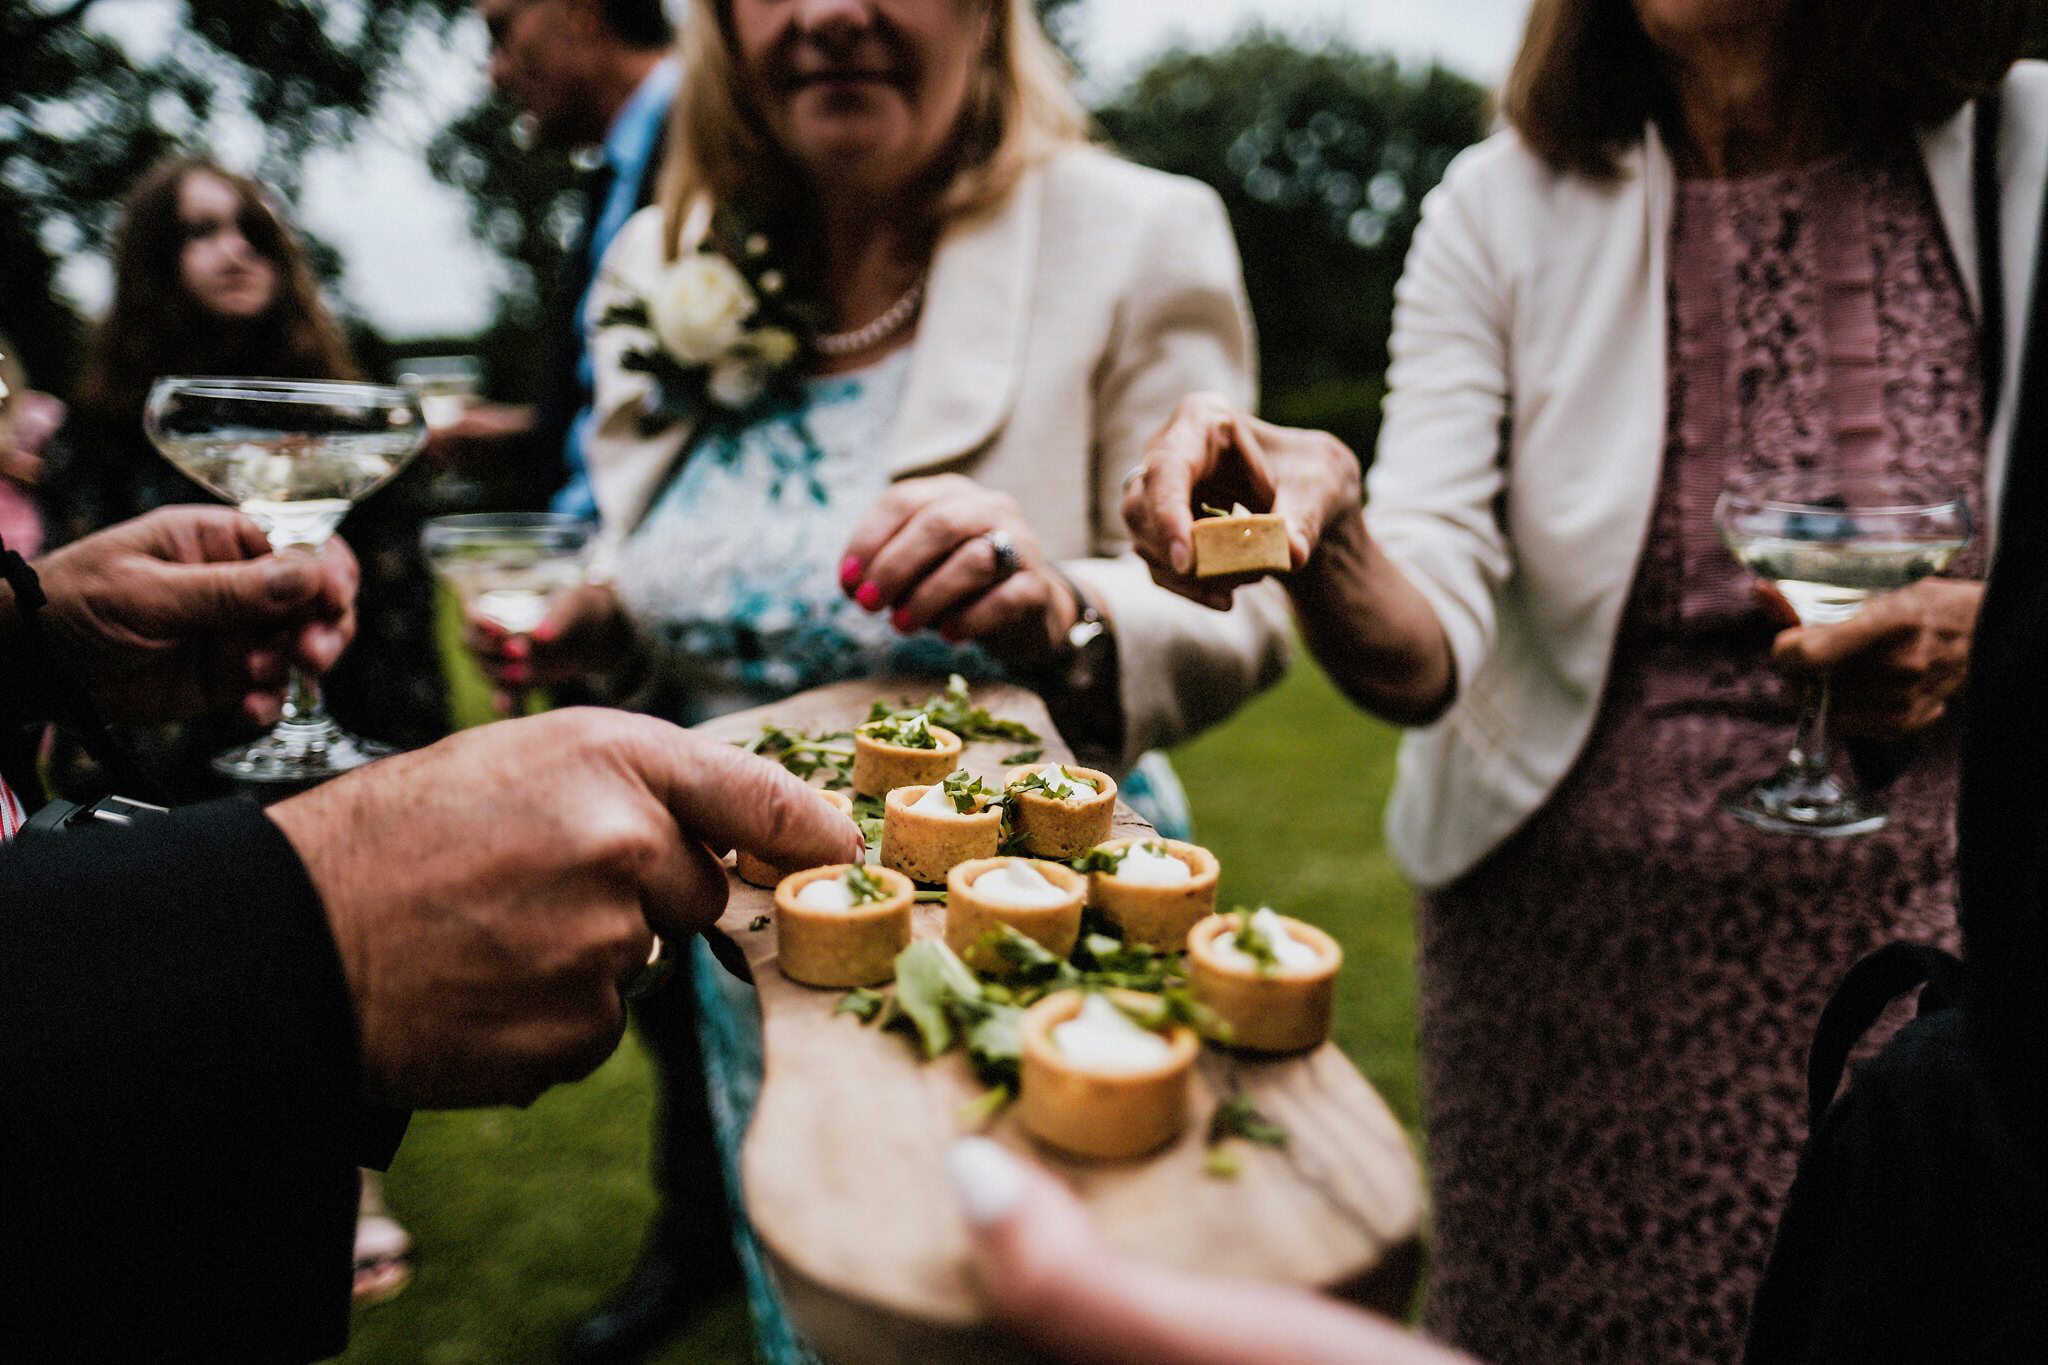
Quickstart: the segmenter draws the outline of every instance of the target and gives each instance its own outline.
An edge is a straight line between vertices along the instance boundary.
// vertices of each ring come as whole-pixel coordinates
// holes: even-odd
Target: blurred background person
[[[27,374],[11,343],[0,333],[0,538],[24,557],[37,554],[43,539],[40,513],[33,498],[33,488],[41,479],[43,447],[64,418],[64,405],[52,395],[30,388]]]
[[[1257,587],[1237,614],[1210,613],[1158,589],[1125,547],[1113,519],[1119,481],[1178,395],[1191,383],[1252,400],[1252,339],[1235,246],[1214,193],[1091,150],[1064,69],[1027,0],[888,0],[847,3],[699,0],[683,28],[682,88],[660,205],[630,220],[607,255],[590,306],[598,390],[589,462],[609,583],[581,591],[528,638],[476,637],[507,689],[603,674],[613,696],[689,721],[852,676],[1003,674],[1038,689],[1083,759],[1117,771],[1127,797],[1170,834],[1187,828],[1182,797],[1162,759],[1139,756],[1221,719],[1284,668],[1287,646],[1277,589]],[[755,1007],[700,955],[697,994],[726,1155],[735,1157],[760,1070]],[[649,1024],[672,1094],[689,1081],[685,1019]],[[778,1360],[797,1351],[762,1276],[751,1283],[762,1349]],[[650,1248],[687,1215],[672,1195],[691,1176],[667,1155],[668,1198]],[[616,321],[651,300],[650,328]],[[674,381],[651,380],[648,357]]]
[[[1459,159],[1427,205],[1398,293],[1385,420],[1361,518],[1358,460],[1329,436],[1268,426],[1214,401],[1191,401],[1157,444],[1124,512],[1160,580],[1222,606],[1213,589],[1186,577],[1190,508],[1247,488],[1288,516],[1296,567],[1286,582],[1315,655],[1361,707],[1410,726],[1388,815],[1389,843],[1418,886],[1424,1106],[1435,1219],[1425,1323],[1449,1341],[1490,1359],[1731,1360],[1805,1129],[1803,1066],[1819,1008],[1852,962],[1894,937],[1955,945],[1956,698],[1975,621],[1988,533],[1944,575],[1875,599],[1847,624],[1783,631],[1718,538],[1711,507],[1728,478],[1820,466],[1959,484],[1976,514],[1996,505],[2012,405],[1993,406],[2010,335],[1979,320],[2023,316],[2038,240],[2048,95],[2040,68],[2014,70],[2032,8],[2015,0],[1960,5],[1537,0],[1504,100],[1511,128]],[[1842,839],[1788,837],[1734,821],[1714,805],[1741,777],[1777,767],[1792,706],[1777,672],[1832,675],[1843,730],[1900,744],[1882,832]],[[1972,206],[1972,146],[1997,140],[1983,218]],[[1970,99],[2002,90],[2001,119],[1974,125]]]
[[[143,431],[143,406],[154,381],[176,374],[348,379],[358,376],[339,328],[322,299],[302,246],[272,207],[262,186],[201,156],[182,155],[160,162],[130,192],[114,237],[114,297],[95,331],[77,401],[51,443],[38,491],[51,543],[58,546],[163,505],[219,501],[158,453]],[[358,546],[364,569],[359,609],[365,628],[322,686],[344,724],[419,744],[445,730],[436,663],[429,641],[428,588],[412,547],[412,529],[379,520],[373,512],[346,518],[343,532]],[[229,716],[122,726],[118,734],[175,799],[184,801],[222,794],[224,784],[209,769],[211,756],[244,734],[245,719]],[[410,1239],[383,1207],[378,1180],[365,1171],[358,1274],[365,1298],[387,1297],[409,1278]],[[100,775],[73,748],[56,764],[57,783],[68,795],[91,795]]]
[[[583,211],[578,231],[552,292],[548,366],[538,406],[479,404],[434,436],[428,454],[477,472],[497,494],[525,508],[549,504],[557,513],[595,517],[583,457],[593,382],[581,314],[597,264],[628,216],[653,200],[669,112],[679,82],[672,33],[663,0],[475,0],[489,34],[489,78],[494,89],[518,114],[523,136],[540,145],[575,149],[582,172]]]

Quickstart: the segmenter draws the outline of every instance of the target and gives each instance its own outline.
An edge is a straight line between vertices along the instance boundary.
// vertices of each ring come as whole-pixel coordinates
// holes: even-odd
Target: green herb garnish
[[[1006,765],[1016,765],[1034,763],[1040,760],[1043,754],[1042,748],[1028,748],[1006,756],[999,760]]]
[[[890,893],[888,887],[879,876],[864,866],[856,865],[849,868],[842,878],[855,906],[888,900]]]
[[[849,784],[853,752],[851,744],[839,742],[850,739],[849,731],[810,735],[770,724],[764,725],[760,734],[750,741],[741,742],[736,746],[779,762],[794,775],[807,778],[821,771],[827,773],[827,788],[842,788]]]
[[[1006,1105],[1014,1098],[1015,1089],[1009,1084],[995,1084],[973,1100],[961,1106],[956,1113],[957,1120],[966,1129],[978,1129],[984,1126]]]
[[[1114,847],[1099,845],[1070,861],[1069,866],[1078,872],[1085,874],[1098,872],[1114,876],[1132,846]]]
[[[1277,1148],[1286,1147],[1288,1135],[1285,1129],[1260,1113],[1253,1105],[1249,1097],[1240,1091],[1220,1102],[1211,1118],[1207,1132],[1207,1142],[1213,1146],[1231,1137],[1240,1137],[1260,1145]]]
[[[881,798],[857,794],[852,800],[852,816],[870,850],[878,848],[882,837],[884,818],[884,804]]]
[[[1079,984],[1083,977],[1071,963],[1058,957],[1036,941],[1007,924],[998,924],[975,941],[968,956],[977,963],[986,964],[981,970],[1005,984],[1016,1003],[1028,1005],[1052,990]]]
[[[1252,917],[1255,912],[1238,906],[1231,913],[1236,926],[1232,936],[1235,946],[1254,962],[1258,976],[1270,975],[1279,965],[1273,946],[1265,932],[1253,924]]]
[[[958,814],[975,813],[987,805],[1000,803],[1002,797],[998,792],[969,770],[961,768],[948,775],[940,786]]]
[[[770,917],[764,913],[753,918],[748,925],[748,930],[756,932],[767,928],[770,922]]]
[[[879,991],[868,988],[856,988],[845,993],[835,1007],[833,1015],[846,1014],[854,1015],[863,1023],[872,1022],[881,1011],[886,999]]]
[[[943,889],[932,888],[919,890],[914,893],[914,902],[919,903],[945,903],[948,898],[948,892]]]
[[[922,750],[936,750],[939,746],[939,739],[933,732],[931,722],[925,714],[919,712],[905,715],[888,714],[860,725],[856,733],[869,739],[903,748]]]
[[[1204,503],[1198,504],[1200,515],[1204,517],[1226,517],[1232,515],[1231,510]]]
[[[1050,799],[1064,801],[1100,794],[1088,780],[1076,778],[1064,765],[1051,765],[1057,767],[1059,778],[1048,778],[1043,769],[1034,770],[1010,782],[1005,789],[1010,794],[1031,792],[1040,794]]]
[[[919,705],[905,700],[902,706],[893,708],[878,699],[870,709],[869,722],[921,713],[932,723],[951,731],[964,741],[997,740],[1033,745],[1042,743],[1042,736],[1022,722],[999,719],[971,701],[967,682],[962,675],[949,675],[946,688]]]
[[[897,956],[895,963],[895,1003],[916,1029],[927,1057],[936,1057],[952,1046],[956,1038],[952,1012],[961,1005],[982,1005],[980,985],[973,974],[941,940],[927,939],[914,942]]]

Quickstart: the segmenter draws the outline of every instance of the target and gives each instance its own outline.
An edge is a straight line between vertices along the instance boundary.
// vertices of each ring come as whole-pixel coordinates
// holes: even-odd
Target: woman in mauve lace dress
[[[2023,316],[2038,230],[2048,86],[2038,66],[2012,66],[2028,12],[2018,4],[1538,0],[1504,103],[1512,127],[1461,157],[1427,205],[1399,290],[1385,421],[1362,518],[1357,461],[1328,436],[1281,430],[1200,398],[1153,448],[1125,515],[1160,581],[1200,597],[1205,587],[1182,577],[1190,509],[1232,481],[1270,492],[1295,541],[1289,588],[1305,638],[1363,707],[1411,725],[1389,814],[1389,841],[1420,888],[1421,1044],[1435,1224],[1426,1323],[1459,1346],[1493,1360],[1733,1360],[1804,1132],[1803,1063],[1819,1008],[1850,963],[1894,937],[1955,944],[1956,695],[1973,626],[2010,415],[1991,403],[1985,339],[1970,149],[1993,130],[2006,318]],[[1985,533],[1944,575],[1880,597],[1844,625],[1787,630],[1717,539],[1711,507],[1724,482],[1810,468],[1961,485]],[[1869,742],[1892,818],[1880,833],[1831,840],[1767,832],[1735,820],[1718,799],[1783,760],[1801,684],[1825,669],[1836,683],[1836,731]]]

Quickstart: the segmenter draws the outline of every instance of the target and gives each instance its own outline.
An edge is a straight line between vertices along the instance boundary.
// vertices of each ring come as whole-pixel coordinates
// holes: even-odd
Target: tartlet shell
[[[1195,577],[1202,578],[1248,573],[1290,571],[1292,564],[1284,519],[1276,513],[1257,513],[1241,515],[1198,517],[1192,524]]]
[[[1043,858],[1072,859],[1107,839],[1113,824],[1118,788],[1113,778],[1101,771],[1070,764],[1060,764],[1069,774],[1095,783],[1096,795],[1069,802],[1033,792],[1011,793],[1013,828],[1033,855]],[[1004,786],[1041,769],[1042,763],[1009,769]]]
[[[876,985],[893,978],[895,957],[911,943],[914,888],[906,877],[887,869],[869,869],[889,886],[891,894],[884,900],[842,911],[816,909],[798,904],[795,897],[811,881],[844,875],[850,864],[836,864],[795,872],[782,879],[774,891],[779,969],[791,980],[810,986],[845,988]]]
[[[1103,1159],[1135,1158],[1170,1143],[1185,1128],[1189,1103],[1189,1080],[1200,1045],[1196,1035],[1184,1025],[1174,1024],[1165,1032],[1172,1050],[1166,1062],[1151,1071],[1108,1075],[1082,1070],[1069,1064],[1050,1039],[1049,1029],[1078,1013],[1084,993],[1071,990],[1049,995],[1026,1011],[1022,1024],[1023,1042],[1018,1113],[1026,1129],[1048,1144],[1070,1154]],[[1111,992],[1112,996],[1130,1000],[1146,999],[1129,992]]]
[[[969,954],[982,937],[1000,924],[1006,924],[1063,959],[1070,955],[1079,935],[1087,879],[1064,864],[1029,857],[999,856],[974,859],[956,865],[948,871],[944,935],[947,945],[971,966],[984,966]],[[984,873],[1012,863],[1026,863],[1069,894],[1065,902],[1047,907],[1021,907],[993,902],[975,894],[971,884]]]
[[[1333,1007],[1334,980],[1342,962],[1342,948],[1324,931],[1303,921],[1282,917],[1290,935],[1315,947],[1323,959],[1315,968],[1277,968],[1265,976],[1218,959],[1212,948],[1218,937],[1235,929],[1234,917],[1218,914],[1194,926],[1187,938],[1189,979],[1194,996],[1230,1026],[1229,1046],[1251,1051],[1281,1053],[1301,1051],[1318,1045],[1328,1037]]]
[[[934,815],[908,809],[924,796],[931,783],[894,788],[885,795],[880,864],[900,872],[919,883],[943,884],[951,868],[961,862],[995,856],[1001,843],[1002,808],[994,803],[975,813]]]
[[[930,731],[939,743],[935,749],[917,749],[891,744],[862,735],[856,730],[854,734],[854,756],[850,774],[851,786],[856,793],[881,799],[893,788],[914,785],[928,785],[941,781],[958,767],[963,747],[959,736],[943,727],[931,724]]]
[[[1154,836],[1139,836],[1106,841],[1100,847],[1118,848],[1141,842],[1155,842],[1189,866],[1193,875],[1189,881],[1176,886],[1146,886],[1098,872],[1089,874],[1089,904],[1099,910],[1120,928],[1126,941],[1175,952],[1185,946],[1190,929],[1214,913],[1220,865],[1212,852],[1198,845]]]

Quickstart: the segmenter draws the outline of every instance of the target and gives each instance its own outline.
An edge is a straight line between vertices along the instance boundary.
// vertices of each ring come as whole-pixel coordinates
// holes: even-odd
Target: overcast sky
[[[488,320],[493,294],[491,264],[468,234],[465,200],[434,182],[424,169],[423,149],[434,132],[481,93],[484,40],[481,24],[471,18],[457,27],[451,43],[422,43],[409,56],[408,71],[379,114],[348,151],[316,154],[306,165],[299,216],[344,253],[346,295],[374,324],[395,338],[476,331]],[[1130,0],[1079,0],[1076,31],[1091,88],[1112,89],[1151,55],[1172,44],[1207,48],[1258,22],[1308,40],[1339,34],[1360,47],[1391,50],[1407,58],[1438,60],[1484,82],[1499,80],[1519,38],[1527,0]],[[166,0],[130,0],[123,5],[95,7],[126,40],[145,47],[158,43],[175,7]],[[103,306],[108,278],[102,261],[81,259],[65,272],[65,284],[90,312]],[[254,151],[229,145],[219,149],[230,164],[246,164]]]

